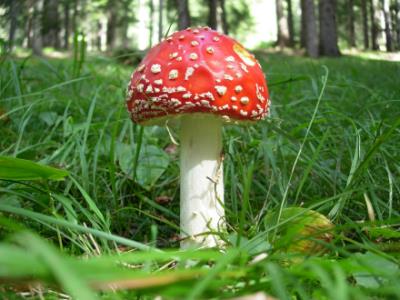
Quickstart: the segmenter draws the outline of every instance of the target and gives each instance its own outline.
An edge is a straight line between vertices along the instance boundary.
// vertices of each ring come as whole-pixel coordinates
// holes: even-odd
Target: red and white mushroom
[[[231,38],[205,27],[206,28],[188,29],[176,32],[151,49],[132,75],[128,89],[127,107],[133,121],[142,125],[162,124],[171,119],[180,122],[180,165],[181,175],[180,207],[182,247],[199,246],[212,247],[220,244],[220,238],[211,232],[217,232],[225,227],[223,174],[221,154],[222,150],[222,132],[221,128],[223,123],[262,120],[267,113],[269,106],[269,95],[263,72],[257,60],[240,44]]]

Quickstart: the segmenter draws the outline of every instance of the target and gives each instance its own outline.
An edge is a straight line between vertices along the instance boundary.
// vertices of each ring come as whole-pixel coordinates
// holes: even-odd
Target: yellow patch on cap
[[[234,52],[241,58],[246,65],[253,66],[256,64],[256,61],[254,57],[242,46],[241,45],[236,43],[233,47]]]

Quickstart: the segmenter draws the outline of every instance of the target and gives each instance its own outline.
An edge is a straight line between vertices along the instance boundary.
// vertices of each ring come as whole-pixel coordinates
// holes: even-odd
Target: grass
[[[178,155],[165,128],[137,126],[130,121],[124,107],[124,91],[133,66],[125,66],[108,57],[86,57],[77,45],[75,59],[1,58],[0,66],[0,155],[24,159],[67,170],[68,176],[63,181],[35,178],[0,180],[0,297],[6,299],[19,299],[28,294],[36,298],[56,299],[66,293],[78,299],[151,299],[160,294],[166,299],[225,299],[261,291],[280,299],[400,299],[399,283],[400,217],[400,156],[399,152],[400,64],[348,56],[337,59],[311,60],[307,58],[257,53],[268,79],[272,102],[271,118],[250,126],[228,126],[224,128],[226,206],[229,231],[221,234],[228,244],[224,254],[216,250],[180,252],[178,248],[176,237],[179,231],[179,174]],[[306,237],[299,235],[297,239],[307,239],[325,249],[318,255],[307,253],[288,253],[287,247],[297,240],[289,237],[284,228],[291,227],[311,209],[329,217],[336,226],[330,241],[320,240],[320,233]],[[291,206],[306,208],[289,217],[282,211]],[[267,217],[270,212],[276,213],[278,218]]]

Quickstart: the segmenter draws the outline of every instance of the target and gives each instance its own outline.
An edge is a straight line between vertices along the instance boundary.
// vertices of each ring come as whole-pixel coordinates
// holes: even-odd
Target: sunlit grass
[[[137,126],[130,121],[123,102],[126,84],[133,66],[124,66],[107,57],[83,57],[77,48],[75,59],[3,58],[0,62],[0,155],[27,159],[67,170],[71,174],[63,181],[0,181],[0,224],[1,228],[0,259],[0,293],[15,294],[10,287],[22,286],[19,291],[30,292],[31,279],[40,279],[46,298],[62,291],[83,299],[94,299],[99,296],[108,299],[151,299],[158,294],[171,299],[226,298],[263,291],[280,299],[300,298],[357,299],[371,298],[384,299],[400,298],[398,261],[399,257],[399,227],[400,117],[399,63],[352,57],[316,60],[273,54],[259,54],[269,84],[272,102],[271,117],[252,126],[225,126],[224,131],[224,161],[228,231],[221,234],[227,245],[225,255],[217,251],[171,252],[166,249],[179,247],[176,236],[179,232],[179,178],[178,155],[165,128]],[[292,206],[313,209],[329,217],[335,225],[333,237],[328,243],[317,236],[306,237],[326,249],[317,255],[285,252],[291,242],[281,229],[300,217],[295,215],[272,224],[265,215]],[[110,285],[122,282],[131,290],[113,293]],[[92,289],[108,291],[97,295]]]

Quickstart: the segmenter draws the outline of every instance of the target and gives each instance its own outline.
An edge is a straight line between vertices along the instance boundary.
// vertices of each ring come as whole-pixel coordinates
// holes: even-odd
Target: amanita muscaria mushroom
[[[173,33],[173,34],[151,49],[133,73],[128,88],[127,107],[133,121],[142,125],[166,124],[167,120],[173,120],[180,125],[180,207],[181,247],[212,247],[220,244],[220,239],[217,233],[225,228],[222,150],[222,124],[262,120],[267,113],[269,105],[269,96],[263,72],[257,60],[240,44],[231,38],[208,28],[188,29]]]

